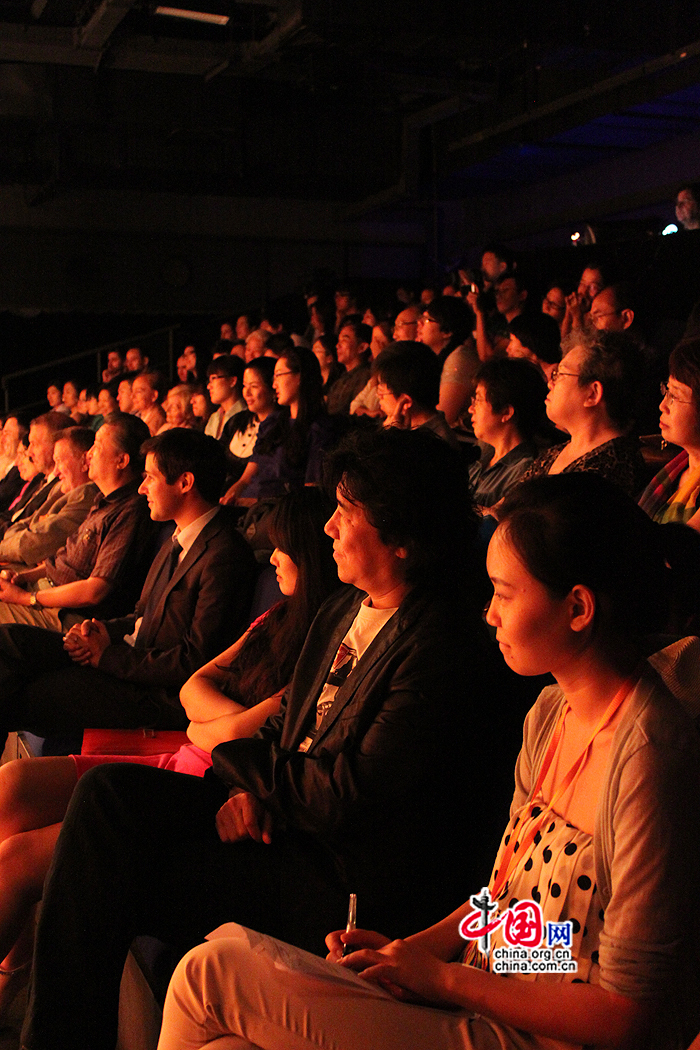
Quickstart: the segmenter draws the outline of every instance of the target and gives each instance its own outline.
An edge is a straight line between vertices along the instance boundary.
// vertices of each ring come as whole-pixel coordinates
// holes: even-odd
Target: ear
[[[395,553],[397,557],[403,560],[407,559],[407,551],[405,547],[399,547],[395,549]]]
[[[623,323],[625,329],[630,327],[634,320],[634,311],[630,309],[623,309],[620,313]]]
[[[584,585],[575,585],[569,593],[570,623],[571,629],[576,632],[582,632],[591,627],[595,619],[596,601],[592,591]]]
[[[604,394],[602,384],[597,380],[593,380],[590,384],[590,390],[584,402],[585,407],[594,407],[600,404],[603,400]]]
[[[193,490],[195,486],[195,481],[194,476],[190,471],[186,471],[179,477],[178,482],[179,487],[182,494],[186,493]]]
[[[504,424],[513,418],[514,414],[514,409],[512,405],[508,405],[501,413],[501,420]]]

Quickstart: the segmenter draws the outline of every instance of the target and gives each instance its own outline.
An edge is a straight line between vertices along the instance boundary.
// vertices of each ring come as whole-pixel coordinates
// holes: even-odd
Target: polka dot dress
[[[529,801],[509,823],[499,849],[490,885],[495,884],[500,864],[512,836],[516,835],[516,844],[511,864],[511,873],[498,896],[499,912],[513,906],[520,900],[529,899],[538,902],[542,909],[544,923],[572,920],[572,954],[579,964],[576,974],[518,974],[518,979],[599,983],[598,948],[604,918],[595,883],[593,841],[590,835],[579,830],[551,810],[524,854],[519,856],[519,842],[525,839],[533,823],[539,822],[544,807],[540,799]],[[474,942],[467,951],[464,961],[484,968],[486,962]],[[507,946],[501,925],[491,936],[491,949]]]

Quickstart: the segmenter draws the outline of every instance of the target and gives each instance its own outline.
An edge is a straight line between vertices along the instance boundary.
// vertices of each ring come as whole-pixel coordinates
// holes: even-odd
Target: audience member
[[[133,409],[132,387],[133,381],[130,377],[125,377],[120,380],[117,391],[117,401],[120,413],[131,413]]]
[[[277,410],[273,382],[275,363],[273,359],[263,357],[254,359],[247,365],[243,374],[243,383],[242,392],[247,408],[231,417],[225,425],[221,443],[227,447],[230,455],[229,466],[229,477],[236,481],[241,476],[254,450],[260,425]]]
[[[197,429],[204,431],[207,421],[215,410],[215,407],[210,400],[207,388],[202,384],[197,384],[192,389],[191,400],[192,412],[197,425]]]
[[[108,416],[120,411],[117,395],[119,383],[115,380],[107,384],[103,384],[99,389],[98,400],[99,413],[104,419]]]
[[[630,495],[640,492],[645,470],[637,438],[630,433],[636,407],[638,387],[641,381],[642,357],[636,342],[626,333],[576,330],[571,336],[560,365],[556,366],[549,381],[550,390],[546,400],[547,415],[556,427],[570,434],[570,440],[562,445],[556,445],[541,454],[529,469],[525,477],[569,471],[594,471],[617,483]]]
[[[373,374],[377,380],[377,394],[379,406],[385,418],[384,425],[404,429],[429,429],[455,449],[459,443],[437,407],[440,390],[440,364],[434,353],[424,344],[416,342],[395,342],[379,354],[373,365]]]
[[[248,336],[258,325],[258,318],[252,311],[239,315],[236,322],[235,333],[236,339],[245,342]]]
[[[120,764],[91,769],[79,782],[68,809],[45,890],[37,936],[32,999],[22,1040],[34,1050],[82,1045],[98,1050],[114,1048],[119,978],[130,940],[143,929],[186,946],[225,919],[234,918],[319,953],[325,932],[346,915],[349,889],[358,894],[368,923],[382,916],[393,935],[401,935],[458,899],[458,884],[482,878],[482,852],[501,802],[500,767],[511,756],[501,737],[497,751],[470,746],[491,728],[495,682],[482,641],[480,610],[484,599],[472,566],[474,517],[466,493],[459,456],[431,434],[391,429],[360,433],[331,459],[339,506],[327,525],[341,580],[352,585],[327,601],[315,620],[294,673],[283,711],[250,740],[235,740],[214,749],[215,778],[177,777],[162,770]],[[458,819],[470,805],[468,843]],[[483,793],[487,769],[495,781],[496,791]],[[216,812],[220,842],[211,831]]]
[[[675,212],[677,220],[683,230],[688,231],[700,229],[700,186],[697,182],[683,185],[678,191],[675,203]]]
[[[76,422],[80,423],[80,413],[78,408],[79,390],[76,380],[70,379],[63,383],[62,399],[63,403],[66,407],[74,423]]]
[[[682,449],[657,474],[640,497],[640,505],[657,523],[680,522],[700,528],[700,408],[700,339],[681,342],[670,355],[668,384],[662,384],[660,428],[663,440]]]
[[[279,712],[282,692],[288,684],[309,627],[318,607],[339,585],[330,539],[322,530],[331,510],[318,489],[303,489],[283,497],[273,512],[269,530],[276,544],[271,558],[285,599],[261,617],[233,645],[195,672],[180,690],[180,699],[190,721],[188,732],[191,741],[174,754],[128,756],[129,761],[201,776],[211,764],[211,749],[220,742],[251,736],[270,716]],[[33,938],[32,906],[40,896],[60,824],[78,778],[95,764],[125,760],[125,756],[79,755],[61,758],[24,760],[0,766],[0,842],[0,893],[0,1023],[12,1000],[28,980]]]
[[[560,333],[558,325],[553,318],[543,313],[527,313],[516,316],[509,324],[509,340],[506,351],[509,358],[524,358],[538,367],[546,380],[550,380],[554,367],[561,361]]]
[[[566,294],[561,284],[557,282],[550,285],[542,301],[542,313],[548,315],[554,319],[560,329],[563,322],[566,311]]]
[[[71,427],[72,421],[64,414],[51,411],[32,420],[29,430],[28,454],[42,481],[35,488],[32,497],[13,509],[11,514],[0,530],[3,535],[10,525],[30,518],[49,498],[56,498],[59,481],[55,472],[53,455],[55,443],[61,433]]]
[[[126,351],[125,358],[126,369],[128,373],[136,374],[147,371],[149,367],[149,360],[148,356],[144,355],[141,349],[137,347],[132,347]]]
[[[46,396],[50,410],[65,414],[69,411],[62,401],[62,389],[60,385],[56,383],[52,383],[47,387]]]
[[[336,340],[331,335],[320,335],[315,338],[312,345],[312,351],[318,360],[322,378],[322,389],[324,398],[327,398],[331,388],[336,380],[344,373],[344,367],[337,362]]]
[[[41,732],[64,732],[89,726],[185,728],[187,719],[177,697],[186,678],[239,635],[245,623],[252,591],[254,561],[251,551],[237,531],[230,513],[217,505],[225,474],[225,453],[204,435],[177,429],[145,442],[146,466],[141,487],[147,498],[153,522],[175,521],[176,535],[165,541],[153,562],[134,612],[114,620],[79,620],[64,638],[40,629],[6,627],[0,631],[0,678],[2,685],[1,729],[32,727]],[[96,441],[113,427],[106,423]]]
[[[223,502],[230,503],[278,497],[292,488],[308,484],[319,484],[322,479],[322,459],[331,437],[322,397],[320,368],[314,354],[305,347],[296,347],[274,363],[273,386],[281,411],[269,415],[260,425],[255,446],[242,475],[226,492]]]
[[[481,261],[481,271],[483,282],[483,291],[488,292],[505,273],[514,271],[517,267],[516,257],[512,251],[502,244],[493,243],[487,245],[483,251]]]
[[[3,534],[15,514],[19,517],[21,512],[44,482],[44,476],[37,468],[30,457],[28,449],[28,434],[24,434],[20,440],[17,455],[17,469],[22,485],[17,494],[8,504],[7,508],[0,513],[0,534]]]
[[[381,413],[378,396],[376,391],[377,381],[376,376],[372,373],[366,384],[351,402],[349,411],[351,415],[366,415],[372,417],[379,417]],[[372,338],[370,344],[370,356],[372,363],[376,360],[380,353],[392,343],[391,331],[392,327],[388,322],[380,322],[372,327]]]
[[[593,300],[589,313],[590,324],[598,330],[621,331],[628,329],[633,324],[635,317],[633,286],[628,282],[621,282],[608,286],[598,293]]]
[[[589,313],[593,300],[608,284],[600,264],[596,263],[584,268],[577,290],[566,297],[566,311],[561,327],[562,338],[568,335],[572,330],[584,327],[586,316]]]
[[[53,471],[59,480],[47,498],[31,517],[23,519],[7,528],[0,543],[0,562],[13,565],[17,568],[36,565],[59,550],[68,538],[84,521],[99,491],[88,475],[88,453],[94,442],[95,434],[88,427],[69,427],[58,432],[53,449]]]
[[[18,460],[21,444],[28,434],[28,426],[15,414],[11,414],[6,417],[2,431],[2,461],[5,469],[0,484],[0,535],[2,530],[2,516],[20,494],[27,479],[22,478],[19,469]]]
[[[492,360],[484,363],[477,374],[476,392],[471,402],[470,411],[474,435],[483,446],[479,461],[470,466],[470,481],[474,500],[478,507],[489,508],[498,503],[532,463],[536,453],[535,436],[543,421],[547,387],[539,370],[530,361],[506,358]]]
[[[102,383],[108,383],[115,379],[119,378],[123,374],[125,365],[124,360],[124,356],[120,350],[114,349],[108,352],[107,357],[107,366],[102,372]]]
[[[151,435],[155,435],[165,421],[165,414],[159,402],[162,383],[162,378],[157,372],[139,372],[133,379],[131,391],[132,397],[132,413],[146,424]]]
[[[207,369],[208,381],[207,387],[210,399],[216,407],[216,411],[207,419],[204,433],[221,441],[225,424],[232,416],[245,409],[245,403],[241,396],[242,379],[245,366],[241,359],[232,355],[214,358]]]
[[[68,536],[65,546],[34,569],[0,573],[0,623],[16,622],[46,627],[56,632],[94,612],[102,616],[122,614],[132,608],[152,559],[153,529],[148,517],[146,501],[137,494],[144,462],[139,448],[148,435],[144,423],[132,416],[114,415],[101,428],[89,453],[89,476],[101,492],[78,531]]]
[[[526,720],[509,819],[487,888],[465,882],[466,902],[436,925],[401,941],[364,929],[337,929],[327,937],[328,961],[309,959],[269,938],[226,925],[181,961],[167,997],[159,1050],[240,1045],[275,1050],[305,1043],[354,1050],[454,1050],[545,1048],[579,1046],[653,1047],[662,1050],[686,1046],[698,1026],[700,981],[695,960],[700,812],[700,749],[693,719],[644,662],[646,632],[663,629],[670,572],[659,539],[631,501],[598,477],[540,478],[515,489],[487,554],[495,592],[487,614],[508,665],[521,675],[553,674],[556,684],[544,690]],[[548,924],[567,923],[575,972],[495,971],[494,955],[513,960],[512,944],[527,927],[532,949],[544,945]],[[51,1046],[51,1024],[61,1001],[56,997],[34,1033],[36,1050]],[[485,924],[478,900],[488,906],[489,941],[470,937]],[[61,982],[65,1002],[78,997],[78,983]],[[46,957],[59,970],[59,947]],[[343,967],[366,977],[343,980]],[[479,802],[488,796],[488,783],[478,793]]]
[[[347,317],[354,316],[360,312],[358,309],[358,296],[355,289],[348,285],[342,285],[336,289],[334,294],[335,312],[335,324],[334,329],[336,334],[339,335],[344,322]]]
[[[417,341],[418,324],[423,312],[422,308],[415,305],[411,305],[402,310],[398,313],[394,322],[393,330],[392,334],[395,341]]]
[[[477,354],[469,336],[474,316],[459,297],[440,297],[432,302],[419,320],[416,339],[429,347],[437,357],[442,369],[441,374],[440,397],[438,405],[450,426],[456,425],[467,408],[474,391],[474,379],[479,362]]]
[[[371,328],[363,324],[357,315],[347,315],[340,323],[337,345],[337,360],[345,368],[345,372],[338,377],[331,387],[327,397],[328,413],[333,414],[349,414],[351,402],[364,387],[370,376],[370,366],[368,361],[372,332]]]
[[[182,355],[176,359],[176,372],[179,383],[184,384],[188,382],[188,372],[187,363],[184,355]]]
[[[168,429],[179,428],[191,428],[194,423],[194,417],[191,406],[191,387],[186,384],[179,384],[169,389],[163,405],[166,415],[166,420],[159,430],[159,434]]]

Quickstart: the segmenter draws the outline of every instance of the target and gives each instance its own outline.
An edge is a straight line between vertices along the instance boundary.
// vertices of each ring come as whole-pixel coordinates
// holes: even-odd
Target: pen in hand
[[[357,895],[352,892],[349,896],[349,902],[348,917],[346,927],[346,933],[350,932],[356,929],[356,917]],[[342,956],[343,958],[354,951],[347,943],[343,948]]]

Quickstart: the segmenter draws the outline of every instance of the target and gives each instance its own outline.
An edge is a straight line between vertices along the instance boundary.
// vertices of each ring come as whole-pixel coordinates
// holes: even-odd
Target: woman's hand
[[[363,948],[368,948],[377,950],[389,944],[391,939],[377,932],[360,929],[349,931],[343,929],[329,933],[326,938],[326,945],[329,950],[327,960],[331,962],[339,962],[343,955],[343,950],[346,945],[353,951]]]
[[[380,949],[361,948],[342,959],[339,964],[348,967],[361,974],[362,978],[379,984],[399,1000],[429,1004],[456,1005],[450,997],[449,974],[455,964],[447,964],[423,949],[399,939],[386,943]]]

